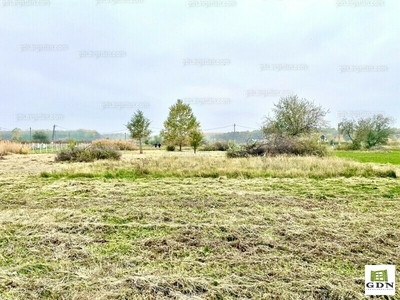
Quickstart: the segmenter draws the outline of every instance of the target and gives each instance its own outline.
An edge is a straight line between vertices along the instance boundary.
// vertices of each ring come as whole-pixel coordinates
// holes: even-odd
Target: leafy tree
[[[130,132],[130,134],[133,139],[137,139],[139,141],[140,151],[141,155],[143,153],[142,146],[142,139],[146,138],[151,134],[151,130],[149,129],[150,121],[146,118],[144,116],[142,111],[141,110],[137,110],[137,111],[132,117],[130,121],[126,126],[127,128]]]
[[[367,139],[366,141],[368,148],[379,145],[387,144],[389,136],[395,131],[389,126],[395,122],[392,118],[386,117],[381,114],[377,114],[367,119],[368,129]]]
[[[198,147],[199,147],[201,143],[204,136],[202,132],[201,131],[197,129],[193,129],[193,130],[189,132],[189,142],[191,146],[194,150],[194,152],[195,154]]]
[[[318,131],[318,129],[327,125],[327,122],[323,119],[330,110],[326,110],[321,106],[317,106],[313,102],[303,98],[301,100],[297,95],[280,98],[277,104],[274,104],[274,108],[272,110],[274,114],[273,117],[266,117],[263,128],[264,135],[276,134],[283,136],[283,135],[297,137],[295,136],[308,135]]]
[[[360,149],[363,143],[368,148],[378,145],[382,145],[387,143],[389,135],[394,132],[390,126],[394,121],[392,118],[386,117],[381,114],[376,114],[371,117],[363,118],[357,120],[351,120],[343,119],[339,124],[339,129],[340,133],[349,138],[352,142],[352,149]]]
[[[46,143],[46,144],[50,142],[49,139],[48,134],[47,136],[46,132],[42,131],[36,131],[34,132],[32,137],[34,141],[37,141],[42,143]]]
[[[200,124],[196,119],[189,104],[184,104],[182,100],[178,99],[176,104],[170,107],[169,115],[167,119],[164,123],[164,128],[161,132],[161,136],[162,136],[165,142],[171,145],[179,145],[179,151],[182,151],[182,146],[188,143],[189,139],[189,133],[193,130],[199,129]]]
[[[11,140],[16,142],[20,142],[22,139],[22,133],[21,129],[17,128],[14,128],[12,131]]]

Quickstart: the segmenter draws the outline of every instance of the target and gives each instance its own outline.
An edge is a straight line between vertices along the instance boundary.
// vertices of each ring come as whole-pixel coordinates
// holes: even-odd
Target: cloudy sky
[[[50,129],[55,124],[61,129],[95,129],[103,133],[122,131],[136,109],[141,109],[152,122],[153,131],[157,134],[168,114],[168,108],[179,99],[189,102],[204,131],[231,131],[235,123],[238,131],[258,127],[279,97],[294,94],[316,102],[331,110],[327,118],[334,127],[342,116],[351,117],[366,116],[375,112],[382,112],[397,119],[396,126],[400,127],[399,83],[400,73],[400,23],[399,18],[400,2],[396,0],[240,0],[233,1],[135,0],[0,0],[0,126],[2,130],[15,128]]]

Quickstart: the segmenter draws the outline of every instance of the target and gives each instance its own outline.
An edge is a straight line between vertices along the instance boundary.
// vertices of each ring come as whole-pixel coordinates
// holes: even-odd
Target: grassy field
[[[162,151],[148,151],[143,155],[125,151],[120,162],[56,163],[52,154],[9,155],[0,161],[0,299],[328,299],[369,299],[364,296],[364,264],[397,264],[400,260],[400,194],[399,167],[394,165],[365,164],[339,158],[257,158],[228,160],[219,152],[201,152],[194,156],[191,152],[173,153]],[[397,266],[397,296],[392,299],[399,299],[399,266]]]
[[[389,164],[400,165],[400,150],[391,150],[386,152],[372,151],[335,151],[331,153],[337,157],[351,159],[360,162],[369,162],[381,164]]]

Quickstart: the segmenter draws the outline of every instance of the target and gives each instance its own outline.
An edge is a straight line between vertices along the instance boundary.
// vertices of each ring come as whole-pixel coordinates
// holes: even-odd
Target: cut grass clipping
[[[189,153],[149,151],[141,155],[126,150],[120,161],[100,160],[88,163],[55,163],[53,154],[33,155],[11,155],[0,162],[0,300],[29,299],[79,299],[83,300],[138,299],[283,299],[325,300],[369,299],[364,293],[364,265],[397,264],[400,260],[400,179],[354,176],[348,178],[338,175],[348,169],[348,174],[362,174],[371,169],[375,172],[390,171],[393,166],[382,166],[334,158],[281,157],[272,158],[227,159],[222,152],[203,153],[206,157]],[[154,178],[124,179],[84,178],[55,180],[38,177],[39,172],[66,169],[71,173],[103,174],[133,169],[139,172],[165,172],[164,178]],[[280,178],[228,179],[222,176],[218,178],[180,178],[197,174],[232,174],[245,171],[255,175],[269,172]],[[328,173],[334,177],[322,180],[308,178]],[[396,278],[400,278],[400,270],[396,267]],[[398,289],[397,295],[390,298],[400,300]],[[171,173],[181,177],[168,177]]]
[[[399,187],[396,179],[340,178],[317,181],[305,178],[236,179],[222,180],[195,178],[140,179],[135,182],[123,180],[82,179],[51,181],[30,177],[15,180],[0,192],[0,259],[0,299],[101,299],[320,299],[367,299],[364,295],[364,266],[368,264],[397,264],[400,260],[398,244],[400,233]],[[389,192],[394,196],[390,199],[386,197]],[[7,184],[1,177],[0,184]]]

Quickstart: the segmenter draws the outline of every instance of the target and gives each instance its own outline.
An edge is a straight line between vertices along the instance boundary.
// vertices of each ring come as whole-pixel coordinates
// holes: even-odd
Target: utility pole
[[[234,124],[234,143],[236,143],[236,124]]]
[[[52,140],[54,144],[55,136],[55,129],[56,125],[53,125],[53,129]]]
[[[32,141],[31,126],[30,128],[30,141]]]

